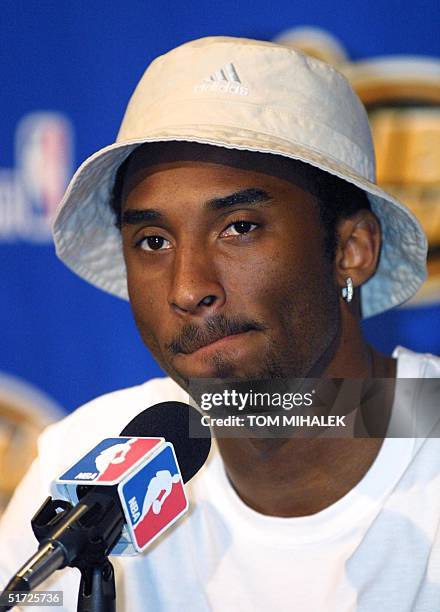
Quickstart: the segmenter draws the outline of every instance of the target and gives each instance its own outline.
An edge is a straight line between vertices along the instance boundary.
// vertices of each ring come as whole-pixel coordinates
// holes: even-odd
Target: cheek
[[[329,265],[325,264],[314,242],[290,239],[283,241],[274,237],[265,241],[259,249],[242,252],[242,256],[231,261],[223,262],[221,273],[222,282],[228,295],[243,300],[243,304],[256,305],[268,302],[273,311],[275,304],[283,304],[287,295],[296,302],[305,301],[311,301],[307,297],[311,292],[315,296],[317,287],[327,282],[332,273]]]
[[[159,347],[158,337],[155,332],[160,329],[164,329],[164,323],[162,319],[165,310],[163,306],[164,301],[163,284],[154,282],[150,274],[147,275],[140,270],[133,266],[127,265],[127,282],[129,298],[132,313],[140,334],[144,342],[154,354],[157,350],[158,345]]]
[[[319,334],[326,333],[329,328],[333,328],[338,307],[338,296],[334,276],[333,266],[324,257],[313,239],[308,241],[300,240],[271,245],[266,251],[245,265],[237,265],[234,272],[236,293],[243,297],[243,309],[255,307],[262,317],[284,335],[287,330],[294,331],[318,329]]]
[[[226,298],[226,310],[230,313],[245,316],[264,316],[274,292],[279,285],[279,270],[272,257],[266,255],[251,253],[247,253],[239,258],[220,260],[217,265],[217,275],[219,284],[223,287]]]
[[[126,270],[128,294],[132,310],[136,320],[149,322],[157,306],[157,302],[160,297],[158,292],[160,288],[160,283],[155,280],[153,271],[145,265],[139,257],[138,252],[131,248],[129,244],[123,243],[123,252]]]

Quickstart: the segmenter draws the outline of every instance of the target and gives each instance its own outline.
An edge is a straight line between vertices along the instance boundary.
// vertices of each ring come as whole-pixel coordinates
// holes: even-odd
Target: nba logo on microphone
[[[126,521],[121,537],[111,554],[123,555],[140,552],[187,511],[188,505],[179,468],[172,444],[165,442],[164,438],[119,437],[106,439],[102,441],[72,466],[59,478],[53,483],[53,495],[67,500],[74,504],[78,502],[78,485],[117,487],[119,497]]]
[[[126,481],[119,485],[119,494],[123,504],[128,526],[133,544],[138,551],[142,550],[160,535],[163,531],[174,523],[180,516],[186,512],[188,505],[180,473],[172,445],[166,442],[153,458]]]
[[[110,485],[119,483],[132,471],[136,464],[140,462],[154,449],[163,443],[163,438],[139,438],[119,437],[105,439],[95,447],[61,476],[59,482],[68,483],[95,484]]]

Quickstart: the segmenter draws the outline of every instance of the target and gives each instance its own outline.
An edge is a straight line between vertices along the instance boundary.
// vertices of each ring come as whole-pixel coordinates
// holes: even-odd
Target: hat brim
[[[118,142],[100,150],[86,160],[76,172],[58,208],[53,225],[54,238],[57,255],[69,268],[81,277],[97,287],[123,299],[128,299],[125,264],[123,259],[121,235],[115,224],[114,213],[109,204],[117,169],[133,150],[141,144],[150,142],[183,141],[207,144],[228,148],[280,155],[305,162],[341,178],[364,190],[381,224],[382,236],[382,248],[376,273],[361,287],[362,316],[368,318],[405,302],[415,294],[426,278],[427,239],[417,219],[406,207],[393,197],[340,162],[301,144],[246,130],[232,130],[226,126],[211,126],[162,130],[145,134],[141,139]]]

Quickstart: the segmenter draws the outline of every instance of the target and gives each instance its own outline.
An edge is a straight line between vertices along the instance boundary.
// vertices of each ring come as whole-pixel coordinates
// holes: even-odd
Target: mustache
[[[244,319],[237,317],[226,317],[223,313],[209,318],[205,322],[203,326],[192,324],[184,325],[176,336],[166,347],[173,355],[177,355],[178,353],[189,354],[224,337],[254,330],[261,331],[265,330],[266,326],[254,320]]]

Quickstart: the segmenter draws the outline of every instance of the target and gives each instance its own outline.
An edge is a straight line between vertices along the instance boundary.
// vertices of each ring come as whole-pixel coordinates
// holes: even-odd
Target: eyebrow
[[[217,211],[240,204],[245,204],[249,205],[263,203],[271,200],[271,196],[264,190],[256,188],[251,188],[239,191],[224,197],[211,199],[205,203],[208,210]]]
[[[265,203],[273,199],[265,190],[254,188],[249,188],[231,194],[227,196],[211,199],[205,202],[206,209],[210,211],[217,211],[226,209],[238,205],[251,205]],[[121,225],[134,225],[142,223],[146,221],[159,221],[164,219],[165,215],[156,209],[128,209],[122,213]]]

